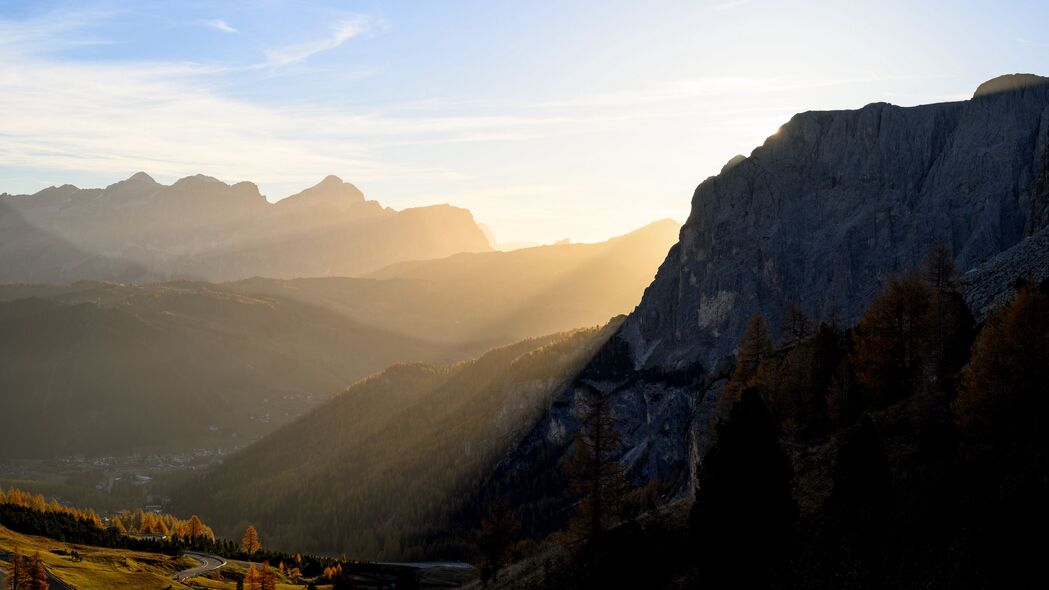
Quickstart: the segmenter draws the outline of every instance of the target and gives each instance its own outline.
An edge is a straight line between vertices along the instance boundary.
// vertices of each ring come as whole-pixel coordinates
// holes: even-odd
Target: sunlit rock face
[[[681,231],[680,242],[667,259],[626,328],[636,367],[674,367],[699,362],[709,367],[732,351],[748,317],[759,312],[766,317],[775,335],[784,306],[795,301],[817,318],[836,313],[846,323],[854,322],[888,274],[915,267],[934,244],[943,243],[954,252],[959,268],[964,271],[1015,245],[1045,225],[1049,196],[1047,146],[1049,139],[1049,78],[1007,76],[984,84],[973,100],[908,108],[879,103],[853,111],[799,113],[747,158],[702,183],[693,195],[691,216]]]
[[[778,334],[781,316],[788,303],[797,303],[818,319],[834,314],[840,322],[853,323],[889,274],[916,267],[934,245],[947,244],[962,272],[988,264],[997,255],[1023,246],[1025,253],[997,261],[1014,278],[1043,257],[1044,237],[1028,239],[1049,223],[1049,78],[1014,76],[987,82],[972,100],[907,108],[880,103],[857,110],[799,113],[746,159],[735,160],[696,188],[688,221],[637,309],[575,384],[563,393],[535,429],[499,467],[504,475],[550,468],[549,457],[561,457],[577,423],[575,396],[579,386],[595,387],[612,396],[622,432],[623,456],[635,485],[657,479],[672,481],[680,492],[689,489],[693,464],[708,442],[709,417],[725,366],[750,315],[764,314],[774,336]],[[982,301],[998,293],[981,280]]]

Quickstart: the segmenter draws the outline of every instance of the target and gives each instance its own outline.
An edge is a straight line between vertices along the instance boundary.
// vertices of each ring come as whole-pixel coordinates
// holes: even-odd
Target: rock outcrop
[[[889,274],[916,267],[934,245],[947,244],[963,272],[994,261],[968,277],[975,285],[999,281],[998,273],[1023,274],[1017,266],[1044,265],[1049,204],[1049,78],[1010,76],[985,83],[972,100],[907,108],[880,103],[852,111],[808,112],[796,115],[746,159],[735,158],[717,175],[701,183],[694,193],[690,217],[639,306],[572,387],[568,387],[493,475],[493,488],[529,490],[527,483],[556,467],[578,426],[576,397],[584,387],[594,387],[612,397],[622,431],[623,459],[635,483],[666,479],[683,491],[691,485],[690,469],[707,441],[708,418],[729,359],[749,317],[763,313],[776,335],[785,306],[794,302],[818,318],[833,313],[844,322],[854,322]],[[556,505],[557,488],[519,492],[516,500],[533,507]],[[996,303],[1002,295],[986,286],[969,300],[980,308]]]

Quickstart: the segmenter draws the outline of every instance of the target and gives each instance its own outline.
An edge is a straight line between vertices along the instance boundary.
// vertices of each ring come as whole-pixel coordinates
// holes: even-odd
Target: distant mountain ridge
[[[229,184],[201,174],[183,178],[170,185],[160,184],[142,172],[102,189],[80,189],[72,185],[52,186],[33,195],[0,195],[0,230],[7,236],[0,257],[0,282],[42,282],[65,283],[83,279],[134,281],[151,281],[184,278],[203,280],[230,280],[251,277],[353,276],[370,272],[399,261],[438,258],[459,252],[490,251],[492,245],[469,211],[444,204],[397,211],[365,199],[359,188],[331,175],[316,185],[272,204],[267,201],[252,182]]]

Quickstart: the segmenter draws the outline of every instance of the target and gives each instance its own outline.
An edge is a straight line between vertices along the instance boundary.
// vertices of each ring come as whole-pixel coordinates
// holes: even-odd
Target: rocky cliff
[[[988,265],[1014,277],[1045,258],[1045,233],[1037,235],[1049,219],[1049,77],[1007,76],[983,84],[971,100],[906,108],[880,103],[849,111],[809,112],[796,115],[747,158],[735,158],[717,175],[701,183],[694,193],[690,217],[639,306],[573,385],[562,392],[526,438],[506,457],[493,477],[493,488],[507,490],[527,507],[526,514],[556,502],[557,481],[537,490],[538,473],[555,471],[578,424],[576,399],[585,384],[612,395],[622,432],[623,458],[636,484],[658,478],[676,483],[680,491],[691,485],[690,469],[706,440],[708,417],[726,365],[749,316],[763,313],[776,335],[786,304],[797,303],[817,318],[832,313],[849,323],[855,320],[888,274],[915,267],[935,244],[947,244],[963,271]],[[987,306],[1001,291],[991,287],[987,269],[970,274],[970,285],[983,285],[980,306]],[[1006,254],[1016,246],[1024,254]]]

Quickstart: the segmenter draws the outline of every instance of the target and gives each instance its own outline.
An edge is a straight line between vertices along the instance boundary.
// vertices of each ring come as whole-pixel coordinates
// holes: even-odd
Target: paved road
[[[183,582],[190,578],[203,575],[221,568],[227,564],[226,560],[220,557],[206,554],[191,552],[187,552],[183,554],[197,561],[200,565],[196,567],[177,572],[173,577],[176,581]]]

